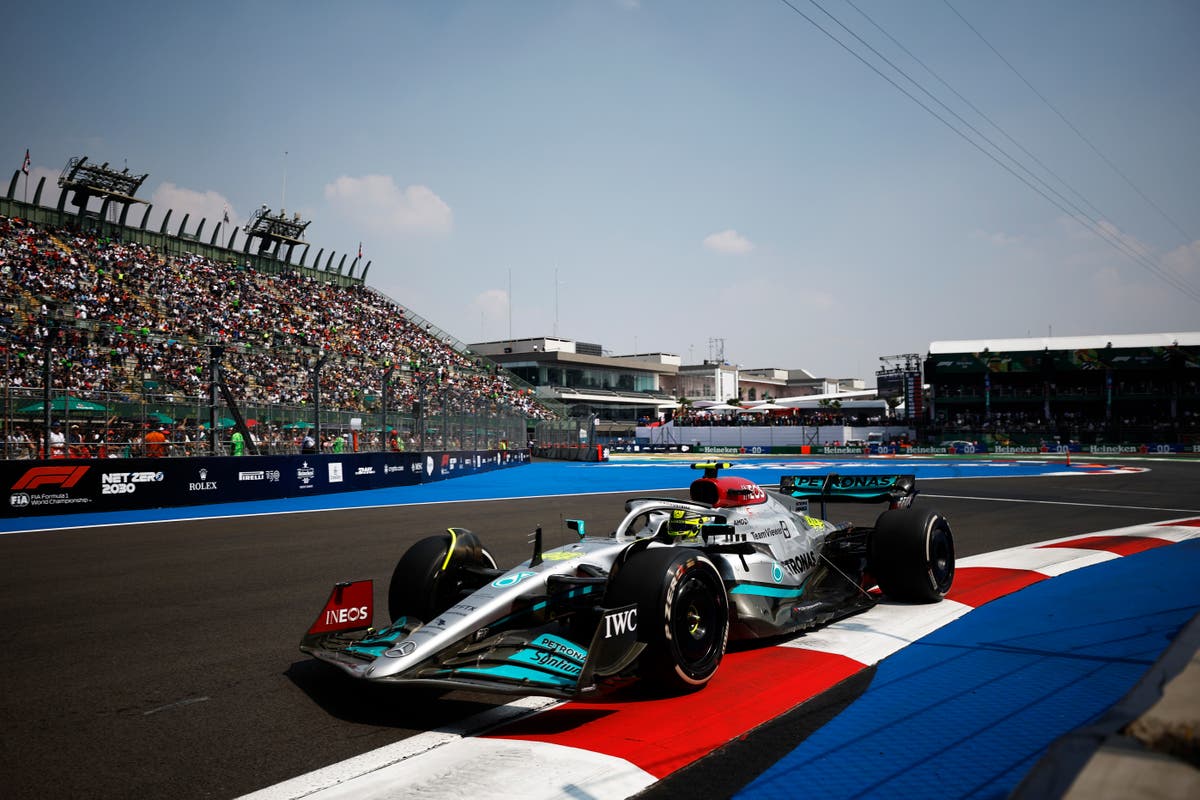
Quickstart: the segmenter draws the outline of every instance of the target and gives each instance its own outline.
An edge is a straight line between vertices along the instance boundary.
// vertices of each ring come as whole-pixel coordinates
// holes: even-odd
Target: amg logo
[[[625,609],[604,615],[605,638],[610,639],[637,630],[637,607]]]

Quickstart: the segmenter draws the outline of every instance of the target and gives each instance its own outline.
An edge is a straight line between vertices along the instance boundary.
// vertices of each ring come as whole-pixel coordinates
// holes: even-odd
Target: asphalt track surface
[[[363,685],[301,655],[296,647],[334,580],[374,578],[377,607],[385,608],[385,589],[394,562],[410,543],[452,524],[479,532],[503,566],[529,558],[528,532],[540,523],[548,530],[547,547],[558,543],[561,518],[583,517],[593,531],[616,525],[625,498],[641,492],[382,507],[13,532],[0,536],[0,562],[6,566],[0,601],[9,641],[0,653],[0,710],[5,728],[0,741],[0,770],[5,798],[109,797],[231,798],[461,720],[511,698]],[[1145,462],[1150,472],[1042,478],[920,479],[923,498],[952,519],[959,557],[1076,534],[1164,520],[1200,512],[1195,463]],[[665,797],[684,792],[711,797],[732,796],[849,704],[870,676],[865,673],[661,782],[646,794]],[[877,509],[839,507],[832,517],[870,521]]]

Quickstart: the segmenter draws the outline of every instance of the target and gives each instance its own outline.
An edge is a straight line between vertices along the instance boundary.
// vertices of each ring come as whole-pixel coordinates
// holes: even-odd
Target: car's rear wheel
[[[633,555],[618,571],[606,597],[606,606],[614,608],[637,603],[638,640],[646,644],[637,666],[640,677],[670,692],[692,691],[705,685],[714,676],[726,650],[729,625],[729,602],[721,577],[713,563],[701,552],[688,548],[661,547],[647,549]]]
[[[424,538],[412,545],[399,560],[393,572],[389,586],[388,602],[391,619],[396,621],[403,617],[415,618],[423,622],[429,622],[458,602],[466,592],[479,588],[482,582],[469,568],[496,569],[496,562],[475,534],[463,529],[455,529],[447,533]]]
[[[885,511],[878,519],[870,538],[869,569],[881,589],[889,598],[903,602],[926,603],[940,601],[951,588],[955,569],[953,534],[946,519],[936,512],[907,508]]]

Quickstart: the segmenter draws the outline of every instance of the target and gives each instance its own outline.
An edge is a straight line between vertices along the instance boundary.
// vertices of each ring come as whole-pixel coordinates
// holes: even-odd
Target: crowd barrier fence
[[[535,445],[532,449],[533,455],[542,458],[557,460],[589,462],[599,462],[608,460],[609,448],[602,445]]]

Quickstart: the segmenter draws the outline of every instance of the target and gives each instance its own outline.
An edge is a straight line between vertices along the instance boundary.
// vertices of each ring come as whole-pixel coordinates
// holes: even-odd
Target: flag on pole
[[[224,210],[223,219],[223,224],[227,224],[230,222],[228,210],[227,206]]]
[[[362,245],[361,241],[360,241],[358,249],[358,259],[361,259],[363,254],[362,251]]]
[[[30,170],[31,159],[30,161],[30,152],[27,148],[25,155],[22,167],[22,171],[27,177]]]

